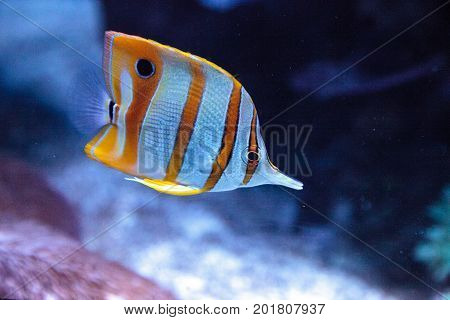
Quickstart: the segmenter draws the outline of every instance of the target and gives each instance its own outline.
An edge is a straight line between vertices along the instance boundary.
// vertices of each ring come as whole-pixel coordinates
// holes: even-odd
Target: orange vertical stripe
[[[178,176],[182,166],[188,145],[192,135],[196,121],[203,92],[205,87],[205,77],[201,65],[198,61],[192,60],[190,62],[192,79],[191,80],[187,101],[183,109],[182,115],[178,129],[174,147],[171,156],[167,169],[166,175],[164,179],[173,182],[175,182]]]
[[[257,114],[256,109],[257,108],[253,107],[253,115],[251,124],[251,128],[249,140],[249,145],[248,152],[254,152],[258,153],[258,147],[256,131],[257,125]],[[247,160],[247,165],[246,172],[245,176],[243,180],[243,184],[245,185],[249,182],[257,168],[259,161],[251,161]]]
[[[203,188],[206,191],[212,190],[221,177],[224,171],[228,165],[233,151],[236,139],[239,120],[239,113],[241,98],[241,85],[237,80],[233,78],[233,87],[227,111],[221,148],[213,164],[211,172]]]
[[[125,59],[125,64],[132,79],[133,99],[125,115],[126,131],[124,150],[116,162],[118,166],[124,172],[135,175],[138,161],[138,146],[141,129],[145,116],[151,100],[156,90],[162,75],[163,63],[157,51],[150,48],[146,41],[136,41],[131,37],[117,37],[115,40],[115,45],[125,47],[132,48],[135,56],[128,56],[125,51],[117,53],[117,60],[113,55],[113,72],[115,72],[115,64],[120,65],[120,59]],[[136,57],[143,58],[148,58],[155,66],[155,72],[153,76],[147,79],[142,79],[136,74],[135,69]],[[114,87],[120,88],[120,78],[118,74],[113,80]]]
[[[125,117],[126,127],[126,135],[124,149],[120,160],[125,170],[133,172],[135,171],[138,160],[138,145],[141,127],[151,100],[156,89],[156,86],[149,86],[143,81],[133,81],[134,86],[133,91],[134,94],[132,103],[128,109]]]

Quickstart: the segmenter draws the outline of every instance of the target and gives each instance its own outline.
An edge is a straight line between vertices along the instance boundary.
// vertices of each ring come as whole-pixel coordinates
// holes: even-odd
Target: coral
[[[418,245],[416,249],[416,255],[417,259],[427,264],[432,274],[436,281],[443,282],[450,278],[450,185],[444,189],[441,199],[429,208],[429,215],[434,222],[432,226],[428,228],[425,234],[425,240]]]
[[[53,190],[38,171],[30,165],[21,160],[3,155],[0,155],[0,162],[2,165],[0,168],[0,224],[4,224],[18,221],[31,220],[41,223],[66,234],[72,238],[78,239],[80,231],[77,213],[61,195]]]
[[[78,242],[35,221],[9,223],[0,226],[0,281],[0,297],[10,299],[169,299],[173,296],[159,287],[155,283],[136,274],[117,263],[105,260],[98,254],[92,253],[87,250]]]
[[[167,299],[173,296],[152,282],[117,263],[106,260],[99,254],[89,252],[79,240],[80,232],[78,220],[79,212],[49,185],[36,168],[21,160],[0,155],[0,238],[0,298],[15,299],[114,299],[118,298],[133,299]]]

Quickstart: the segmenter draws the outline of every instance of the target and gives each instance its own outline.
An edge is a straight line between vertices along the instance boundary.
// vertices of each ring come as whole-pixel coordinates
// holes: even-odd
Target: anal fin
[[[146,179],[142,179],[135,177],[131,178],[126,178],[126,180],[132,181],[140,183],[157,191],[163,193],[179,196],[183,196],[196,195],[205,192],[203,189],[200,189],[182,185],[167,181],[160,180]]]

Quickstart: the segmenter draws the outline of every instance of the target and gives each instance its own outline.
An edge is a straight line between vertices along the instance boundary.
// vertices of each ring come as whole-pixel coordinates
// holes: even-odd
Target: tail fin
[[[265,177],[273,184],[279,185],[283,186],[298,190],[302,190],[303,188],[303,183],[288,176],[281,171],[274,165],[270,162],[269,161],[270,167],[270,173]]]

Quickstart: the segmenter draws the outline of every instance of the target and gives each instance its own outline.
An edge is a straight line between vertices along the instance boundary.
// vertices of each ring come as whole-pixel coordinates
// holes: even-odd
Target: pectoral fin
[[[181,185],[171,182],[160,180],[142,179],[135,177],[132,178],[126,178],[126,180],[132,181],[140,183],[157,191],[163,193],[179,196],[186,196],[199,194],[205,192],[204,190],[187,186]]]

